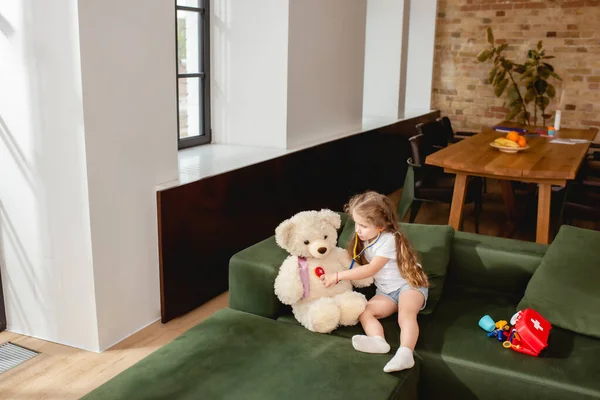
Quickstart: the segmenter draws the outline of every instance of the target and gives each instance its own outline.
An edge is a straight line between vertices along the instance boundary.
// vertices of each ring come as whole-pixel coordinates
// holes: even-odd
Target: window
[[[210,50],[209,39],[209,14],[208,6],[209,0],[175,0],[176,6],[176,41],[178,114],[178,145],[179,149],[210,143],[211,139],[210,124],[210,105],[209,54]]]

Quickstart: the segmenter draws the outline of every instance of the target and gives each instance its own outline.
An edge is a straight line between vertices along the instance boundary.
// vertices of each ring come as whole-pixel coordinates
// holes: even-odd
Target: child
[[[373,276],[376,287],[376,294],[368,303],[366,308],[359,318],[366,335],[355,335],[352,339],[353,346],[356,350],[369,353],[388,353],[391,346],[386,342],[382,325],[378,320],[389,316],[397,311],[400,328],[400,348],[384,368],[385,372],[400,371],[414,366],[413,351],[419,335],[419,328],[417,322],[417,313],[425,307],[428,294],[428,281],[415,253],[404,236],[400,233],[394,205],[390,199],[373,191],[353,196],[345,207],[345,211],[350,214],[355,222],[356,237],[349,243],[348,249],[351,258],[358,254],[355,260],[363,266],[332,274],[326,274],[320,277],[327,288],[342,280],[356,280]]]

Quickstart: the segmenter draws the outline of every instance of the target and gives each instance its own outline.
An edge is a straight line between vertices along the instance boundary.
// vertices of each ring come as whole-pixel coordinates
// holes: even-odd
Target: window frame
[[[177,4],[179,0],[174,0],[175,8],[175,48],[176,82],[177,138],[178,150],[211,143],[212,139],[212,133],[210,121],[210,17],[209,0],[199,0],[200,7],[181,6]],[[198,63],[200,72],[196,73],[188,73],[182,74],[179,72],[178,11],[198,12],[198,17],[202,24],[202,29],[198,29],[199,57],[203,63]],[[186,78],[198,78],[202,89],[199,95],[202,100],[202,107],[199,109],[201,123],[199,135],[183,138],[180,137],[180,116],[179,81]]]

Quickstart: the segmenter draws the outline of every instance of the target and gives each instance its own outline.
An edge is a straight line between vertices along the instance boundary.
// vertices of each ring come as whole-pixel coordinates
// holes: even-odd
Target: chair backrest
[[[409,138],[410,149],[411,153],[412,163],[418,166],[424,166],[425,160],[428,155],[433,153],[437,150],[426,137],[424,134],[419,134]]]
[[[417,133],[424,135],[424,140],[428,142],[434,148],[438,150],[447,147],[450,139],[446,135],[446,131],[444,127],[441,122],[437,121],[430,121],[432,122],[421,123],[416,126]]]
[[[445,116],[438,119],[437,120],[440,124],[443,130],[444,134],[448,141],[452,141],[455,135],[450,119],[446,116]]]

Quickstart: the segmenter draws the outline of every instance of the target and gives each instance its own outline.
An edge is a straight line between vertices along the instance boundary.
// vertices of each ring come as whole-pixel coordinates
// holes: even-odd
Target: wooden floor
[[[483,211],[480,217],[479,233],[491,236],[511,237],[522,240],[535,241],[535,231],[536,227],[535,220],[537,214],[535,211],[535,198],[533,201],[521,198],[517,199],[517,206],[523,209],[523,214],[527,216],[527,209],[534,208],[528,212],[532,214],[532,218],[524,218],[519,225],[515,232],[506,225],[506,215],[502,196],[501,187],[498,181],[487,179],[487,192],[484,196],[483,205]],[[446,204],[425,202],[421,207],[419,212],[414,222],[425,224],[448,224],[448,220],[450,212],[450,205]],[[475,224],[473,204],[466,204],[464,208],[463,219],[463,230],[469,232],[475,232]],[[389,195],[395,202],[400,200],[402,189]],[[404,220],[408,222],[408,214]]]
[[[97,354],[7,332],[0,333],[0,344],[9,341],[40,352],[39,356],[0,376],[0,399],[77,399],[108,380],[202,321],[219,309],[227,306],[229,294],[225,293],[188,314],[163,325],[159,322],[153,324],[101,354]],[[517,207],[521,212],[522,217],[516,230],[508,232],[506,226],[506,218],[499,183],[493,180],[488,180],[488,192],[484,197],[483,212],[480,223],[480,233],[493,236],[510,236],[524,240],[535,241],[536,194],[522,194],[516,198]],[[439,204],[424,204],[416,219],[416,223],[437,224],[447,224],[449,213],[449,205]],[[464,231],[474,232],[473,205],[466,205],[464,215]],[[393,200],[398,201],[401,195],[401,190],[390,195]]]
[[[0,343],[11,342],[39,352],[38,356],[5,373],[0,375],[0,399],[28,400],[33,399],[78,399],[84,395],[172,340],[228,304],[228,294],[225,293],[184,316],[173,320],[164,325],[158,321],[102,353],[98,354],[7,332],[0,333]]]

